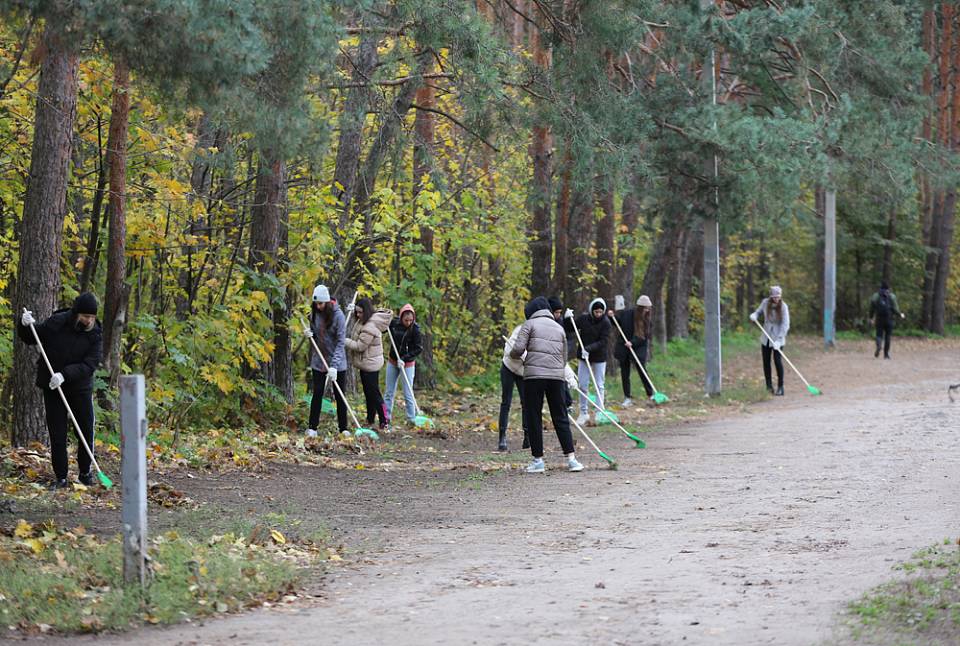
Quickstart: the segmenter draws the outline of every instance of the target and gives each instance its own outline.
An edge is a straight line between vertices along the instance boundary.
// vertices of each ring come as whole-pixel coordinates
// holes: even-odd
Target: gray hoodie
[[[315,339],[331,368],[341,372],[347,370],[347,363],[345,349],[345,342],[346,322],[344,314],[336,303],[331,303],[333,310],[330,328],[322,332],[321,314],[315,312],[311,313],[310,324]],[[327,371],[323,363],[317,355],[311,342],[310,347],[310,368],[322,372]]]
[[[790,327],[789,309],[786,303],[781,300],[782,308],[782,320],[768,319],[766,314],[769,298],[765,298],[757,309],[753,314],[758,317],[763,316],[763,325],[764,329],[773,340],[778,342],[781,346],[785,345],[786,337]],[[761,345],[771,346],[767,337],[761,334]]]

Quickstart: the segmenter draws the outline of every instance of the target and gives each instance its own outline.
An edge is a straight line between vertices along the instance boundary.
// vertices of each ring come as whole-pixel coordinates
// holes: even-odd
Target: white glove
[[[628,348],[632,348],[633,346],[632,342],[628,341],[625,342],[625,347]]]
[[[780,351],[782,347],[782,343],[777,341],[774,341],[772,346],[774,350],[779,351]]]
[[[570,365],[565,365],[564,370],[564,376],[568,387],[573,390],[577,390],[579,387],[579,383],[578,378],[576,374],[569,366]]]
[[[51,390],[55,390],[63,384],[65,380],[63,375],[59,372],[53,374],[51,378],[49,383],[49,387]]]
[[[25,310],[22,315],[21,320],[22,325],[28,327],[36,324],[36,320],[33,315],[31,311]]]
[[[574,317],[574,313],[572,309],[568,308],[564,311],[563,318],[568,319],[573,319]]]
[[[306,338],[310,338],[314,337],[312,329],[308,326],[304,326],[303,329],[303,333]]]
[[[755,313],[751,313],[749,317],[752,322],[757,322],[758,320],[758,315],[754,312]]]
[[[338,374],[337,370],[333,368],[329,368],[328,371],[327,376],[327,380],[332,381],[336,381],[337,379]]]
[[[905,319],[905,314],[901,312],[900,315],[901,319]]]
[[[581,358],[585,361],[589,361],[589,353],[587,350],[583,350],[581,354]]]
[[[355,304],[353,303],[349,303],[346,307],[346,311],[349,313],[354,311],[355,309]]]

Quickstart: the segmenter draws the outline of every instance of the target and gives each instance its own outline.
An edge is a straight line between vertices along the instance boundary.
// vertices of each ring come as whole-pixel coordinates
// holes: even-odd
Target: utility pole
[[[829,187],[825,192],[824,209],[824,247],[823,326],[824,344],[827,349],[833,348],[835,344],[836,270],[836,190]]]
[[[720,272],[718,202],[719,196],[715,187],[704,203],[704,227],[703,240],[704,282],[705,378],[705,393],[710,396],[720,395],[722,385],[721,317],[720,306]],[[716,77],[715,52],[712,48],[704,60],[701,72],[701,82],[704,93],[708,96],[711,107],[716,105]],[[704,173],[708,181],[713,181],[718,175],[718,161],[715,155],[709,155],[704,161]],[[701,13],[706,14],[713,6],[715,0],[700,0]]]

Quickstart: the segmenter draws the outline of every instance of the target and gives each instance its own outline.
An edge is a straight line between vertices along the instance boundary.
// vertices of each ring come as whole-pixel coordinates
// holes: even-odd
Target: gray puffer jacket
[[[510,354],[513,359],[520,359],[526,353],[523,363],[525,380],[534,379],[543,379],[565,381],[564,368],[566,364],[566,337],[562,326],[557,323],[549,309],[542,309],[535,312],[521,327]]]
[[[351,363],[363,372],[377,372],[384,366],[384,353],[382,335],[389,327],[393,314],[391,310],[382,309],[374,312],[365,323],[355,325],[350,338],[345,340],[345,345],[351,356]]]
[[[346,321],[343,313],[334,302],[330,328],[324,331],[321,316],[318,312],[311,313],[310,325],[317,344],[321,349],[330,367],[338,371],[345,371],[347,367],[345,348],[345,333]],[[310,347],[310,368],[322,372],[326,372],[323,362],[317,355],[311,342]]]

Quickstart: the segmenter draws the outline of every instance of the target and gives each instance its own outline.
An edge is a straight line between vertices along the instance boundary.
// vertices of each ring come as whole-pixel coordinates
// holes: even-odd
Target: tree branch
[[[494,151],[499,153],[501,150],[472,130],[463,123],[450,114],[438,109],[422,106],[411,102],[411,107],[415,109],[440,115],[454,123],[466,132],[470,134]]]

